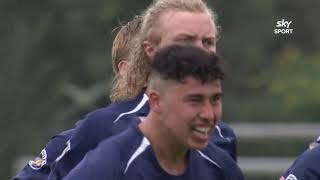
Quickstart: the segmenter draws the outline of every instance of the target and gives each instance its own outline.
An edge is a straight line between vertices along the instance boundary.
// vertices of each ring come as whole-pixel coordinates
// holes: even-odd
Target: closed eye
[[[175,38],[175,41],[179,43],[188,43],[188,44],[193,42],[194,40],[196,38],[190,35],[179,35],[179,36]]]
[[[220,101],[221,101],[222,97],[222,93],[218,93],[220,94],[217,94],[213,96],[212,96],[211,100],[212,104],[214,104]]]
[[[194,103],[199,103],[203,101],[203,97],[199,95],[190,95],[192,96],[188,96],[186,99],[187,102]]]
[[[205,40],[204,38],[202,42],[205,47],[215,47],[216,46],[216,42],[215,38],[205,38]]]

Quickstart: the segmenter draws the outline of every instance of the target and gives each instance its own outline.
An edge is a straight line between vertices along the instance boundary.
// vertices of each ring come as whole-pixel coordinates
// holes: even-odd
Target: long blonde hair
[[[154,0],[152,4],[142,13],[143,19],[139,35],[135,40],[133,44],[132,50],[129,56],[130,60],[127,66],[127,70],[125,73],[121,83],[121,87],[117,89],[118,93],[118,100],[126,100],[135,98],[138,95],[142,88],[146,86],[151,69],[151,61],[145,52],[143,45],[143,41],[147,40],[155,45],[159,44],[161,35],[160,26],[159,20],[161,15],[169,11],[182,11],[196,13],[207,13],[212,17],[213,26],[215,26],[216,16],[212,10],[201,0]]]
[[[120,75],[119,72],[118,65],[122,60],[130,61],[130,57],[129,57],[134,41],[134,39],[138,37],[138,34],[140,30],[142,22],[142,17],[140,16],[135,16],[132,20],[123,25],[120,26],[116,36],[113,42],[112,51],[112,58],[113,68],[115,75],[114,80],[113,78],[111,93],[110,98],[112,102],[121,100],[121,94],[118,94],[122,92],[119,90],[124,88],[123,85],[125,85],[124,80]]]

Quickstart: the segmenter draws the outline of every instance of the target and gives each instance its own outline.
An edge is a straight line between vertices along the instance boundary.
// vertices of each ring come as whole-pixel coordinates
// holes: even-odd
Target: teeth
[[[207,134],[209,132],[210,128],[208,127],[204,128],[206,127],[196,127],[195,130],[199,132]]]

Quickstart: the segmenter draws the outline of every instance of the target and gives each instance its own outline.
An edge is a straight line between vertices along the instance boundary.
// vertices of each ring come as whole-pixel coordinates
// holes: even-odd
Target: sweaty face
[[[216,29],[215,25],[210,16],[206,13],[197,13],[173,11],[168,11],[161,16],[159,22],[160,20],[160,30],[161,34],[160,43],[158,47],[159,48],[170,45],[176,43],[188,44],[196,46],[212,52],[216,52]]]
[[[217,122],[218,118],[220,118],[222,110],[221,105],[221,100],[222,92],[220,80],[214,81],[204,84],[191,77],[186,79],[185,83],[175,83],[175,85],[168,87],[160,102],[163,116],[163,126],[168,130],[167,134],[174,144],[178,144],[189,149],[204,149],[208,143],[210,135],[213,131]]]

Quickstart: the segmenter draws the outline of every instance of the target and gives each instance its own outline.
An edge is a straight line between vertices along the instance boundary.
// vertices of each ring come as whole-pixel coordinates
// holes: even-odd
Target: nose
[[[215,116],[216,116],[214,111],[214,107],[212,106],[210,102],[206,101],[208,102],[205,102],[200,113],[200,118],[201,118],[210,122],[214,122],[216,118]]]
[[[195,46],[201,49],[208,51],[208,50],[204,45],[202,41],[203,40],[196,40],[194,44]]]

